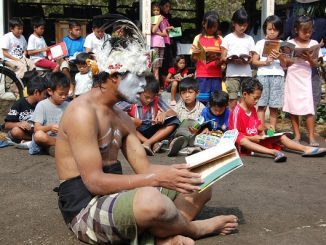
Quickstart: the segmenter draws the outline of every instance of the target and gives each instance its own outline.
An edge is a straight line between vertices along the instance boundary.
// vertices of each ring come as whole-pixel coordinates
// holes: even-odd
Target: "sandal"
[[[302,154],[302,157],[322,157],[326,155],[326,149],[324,148],[320,148],[316,147],[318,148],[314,148],[311,152]]]
[[[280,162],[284,162],[288,159],[287,158],[284,153],[280,152],[279,152],[275,153],[274,163],[275,162],[279,163]]]
[[[147,155],[150,156],[154,156],[154,153],[149,145],[147,145],[143,144],[143,146]]]
[[[170,157],[175,156],[177,156],[179,151],[180,151],[182,147],[185,140],[184,136],[180,136],[175,138],[171,141],[169,148],[168,156]]]
[[[163,144],[162,142],[156,142],[153,146],[153,152],[154,154],[160,152],[161,148],[162,148]]]

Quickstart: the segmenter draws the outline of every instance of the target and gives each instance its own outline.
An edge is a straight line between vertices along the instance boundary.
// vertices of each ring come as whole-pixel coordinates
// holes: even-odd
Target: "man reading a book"
[[[59,193],[59,207],[67,224],[80,240],[89,243],[119,243],[138,244],[138,240],[143,244],[190,244],[194,244],[193,240],[214,233],[225,235],[235,230],[237,226],[237,217],[232,215],[218,216],[204,220],[192,221],[203,206],[210,198],[212,193],[208,190],[198,194],[199,184],[203,183],[199,174],[191,173],[186,164],[164,165],[150,164],[146,156],[145,151],[136,135],[135,126],[128,116],[114,105],[118,102],[124,100],[135,103],[144,90],[145,82],[144,74],[148,71],[146,51],[138,44],[139,40],[132,40],[133,49],[123,46],[121,49],[110,44],[98,55],[106,55],[108,59],[101,59],[99,66],[102,70],[98,77],[97,86],[87,93],[77,98],[71,102],[63,116],[60,125],[56,151],[56,164],[58,176],[60,180]],[[121,165],[117,158],[120,149],[136,174],[122,175]]]

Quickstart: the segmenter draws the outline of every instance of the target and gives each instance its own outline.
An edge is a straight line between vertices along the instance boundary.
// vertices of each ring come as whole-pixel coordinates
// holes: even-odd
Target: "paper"
[[[55,60],[63,57],[68,55],[68,51],[65,42],[61,42],[59,43],[49,47],[49,49],[47,53],[49,61],[50,60]]]
[[[174,37],[181,37],[182,35],[182,31],[181,27],[176,27],[172,29],[169,31],[169,37],[173,38]]]

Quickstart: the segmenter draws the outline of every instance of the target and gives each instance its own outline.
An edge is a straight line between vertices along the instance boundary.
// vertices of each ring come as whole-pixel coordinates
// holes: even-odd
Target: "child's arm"
[[[313,67],[318,67],[318,59],[317,59],[313,57],[313,53],[307,52],[304,53],[299,57],[309,62],[310,66]]]
[[[169,73],[168,74],[166,78],[166,80],[169,84],[170,83],[176,80],[177,79],[172,78],[173,74]]]
[[[274,59],[270,56],[269,55],[265,61],[261,61],[260,58],[259,54],[255,53],[253,53],[252,60],[252,64],[258,67],[265,66],[267,66],[271,64],[273,60]]]
[[[152,25],[152,30],[151,30],[153,34],[156,34],[160,36],[164,37],[168,35],[167,32],[167,30],[166,29],[162,31],[160,31],[159,27],[161,23],[163,20],[163,16],[160,16],[158,19],[157,23]]]
[[[27,54],[30,56],[32,56],[40,53],[45,52],[48,50],[48,47],[45,47],[41,49],[27,50]]]
[[[31,124],[26,121],[14,122],[7,122],[9,121],[5,122],[4,126],[6,127],[4,128],[9,130],[15,127],[18,127],[24,130],[31,130],[32,126]]]
[[[15,57],[11,55],[10,54],[8,51],[8,49],[2,49],[3,51],[3,56],[6,58],[17,61],[20,61],[20,59]]]
[[[57,124],[53,124],[43,125],[41,123],[35,122],[34,126],[34,130],[35,132],[40,130],[44,132],[48,132],[50,131],[54,133],[57,133],[58,131],[58,126]]]

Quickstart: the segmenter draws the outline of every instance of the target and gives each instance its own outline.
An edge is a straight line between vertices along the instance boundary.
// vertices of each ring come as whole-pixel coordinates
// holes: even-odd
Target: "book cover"
[[[200,51],[199,60],[200,60],[206,64],[207,64],[213,61],[219,60],[221,57],[222,52],[221,49],[217,48],[211,47],[204,48],[200,43],[199,41],[198,44],[198,48]]]
[[[262,54],[263,57],[268,57],[272,52],[272,50],[280,51],[279,50],[281,46],[281,43],[279,41],[271,40],[266,40],[264,44],[264,46]]]
[[[161,16],[162,15],[157,15],[155,16],[151,16],[151,24],[155,25],[156,24],[157,24],[159,19]]]
[[[61,42],[54,45],[50,46],[47,52],[48,59],[51,60],[55,60],[64,57],[68,55],[68,51],[65,42]]]
[[[173,38],[174,37],[181,37],[182,35],[182,31],[181,27],[176,27],[172,29],[169,31],[169,37]]]
[[[295,48],[294,51],[294,55],[292,55],[296,58],[298,58],[300,59],[302,55],[307,54],[312,55],[313,60],[314,59],[318,59],[319,54],[320,46],[321,45],[317,44],[315,45],[314,45],[309,48]]]
[[[218,145],[198,153],[192,155],[185,158],[186,162],[190,168],[192,172],[200,173],[202,178],[204,179],[204,183],[200,185],[200,192],[204,191],[207,188],[228,174],[235,170],[239,168],[243,165],[242,161],[234,145],[235,144],[226,144],[221,147]]]

